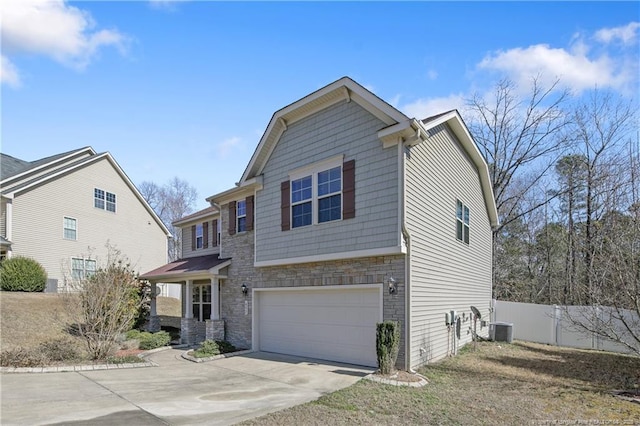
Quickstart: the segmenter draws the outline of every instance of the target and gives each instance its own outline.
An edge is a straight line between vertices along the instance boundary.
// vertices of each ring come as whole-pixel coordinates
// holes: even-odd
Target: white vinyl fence
[[[571,323],[570,318],[576,319],[581,318],[588,313],[601,324],[612,324],[618,333],[629,341],[629,334],[620,321],[612,317],[613,308],[602,307],[597,309],[581,306],[569,306],[569,307],[500,301],[494,300],[493,322],[513,323],[513,339],[569,347],[602,350],[623,353],[631,353],[630,349],[620,344],[579,329]],[[630,310],[623,312],[628,322],[639,328],[637,330],[640,334],[640,319],[636,313]]]

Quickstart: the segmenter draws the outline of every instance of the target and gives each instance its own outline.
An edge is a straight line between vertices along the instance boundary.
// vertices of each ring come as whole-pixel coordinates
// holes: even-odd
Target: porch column
[[[196,325],[193,316],[192,300],[193,286],[193,280],[186,280],[185,295],[183,302],[184,317],[181,320],[181,343],[191,345],[196,344]]]
[[[219,292],[220,284],[218,277],[212,277],[210,281],[211,285],[212,298],[211,299],[211,318],[206,320],[206,339],[209,340],[217,340],[215,341],[225,340],[224,321],[220,319],[220,296]]]
[[[186,290],[185,295],[184,306],[185,318],[193,318],[193,309],[191,305],[192,304],[193,282],[192,280],[187,280],[186,283]]]
[[[211,283],[212,299],[211,320],[220,320],[220,307],[219,278],[212,278]]]
[[[160,331],[160,320],[157,314],[157,285],[155,282],[151,282],[151,292],[150,311],[150,315],[148,327],[147,327],[149,332],[155,332]]]

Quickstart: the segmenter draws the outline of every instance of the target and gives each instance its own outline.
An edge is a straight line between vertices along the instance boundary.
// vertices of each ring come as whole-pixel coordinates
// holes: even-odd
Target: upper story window
[[[116,195],[113,193],[107,192],[101,189],[94,188],[94,207],[112,212],[116,212]]]
[[[203,223],[202,225],[201,223],[196,225],[196,249],[202,249],[203,247],[204,236],[203,231]]]
[[[87,259],[79,258],[72,258],[72,277],[77,280],[82,280],[90,277],[95,274],[96,270],[96,260]]]
[[[73,218],[68,217],[64,217],[63,222],[63,235],[64,239],[71,240],[77,240],[77,220]]]
[[[355,159],[343,163],[343,156],[338,156],[289,173],[290,180],[281,183],[281,222],[283,231],[294,228],[355,217]]]
[[[338,166],[332,167],[324,161],[315,170],[311,170],[310,174],[291,180],[291,209],[292,227],[294,228],[341,219],[342,215],[342,166],[340,162]]]
[[[236,232],[246,232],[246,217],[247,213],[246,206],[246,200],[241,200],[236,203],[237,212],[236,217],[237,215],[237,225]]]
[[[312,223],[312,176],[306,176],[291,182],[291,197],[293,228],[297,227],[309,225]]]
[[[456,200],[456,236],[458,240],[462,241],[466,244],[469,244],[470,218],[470,213],[469,208],[465,205],[459,200]]]

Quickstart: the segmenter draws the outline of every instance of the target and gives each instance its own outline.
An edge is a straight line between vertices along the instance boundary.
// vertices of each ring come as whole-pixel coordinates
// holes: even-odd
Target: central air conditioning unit
[[[503,342],[512,343],[513,337],[513,324],[504,322],[490,323],[490,339],[497,342]]]

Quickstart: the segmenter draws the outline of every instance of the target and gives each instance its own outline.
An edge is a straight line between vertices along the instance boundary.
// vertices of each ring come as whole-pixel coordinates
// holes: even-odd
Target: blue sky
[[[2,0],[2,152],[28,161],[89,145],[99,152],[110,151],[135,184],[148,180],[162,185],[176,175],[198,188],[199,208],[207,206],[204,198],[232,187],[239,179],[274,111],[347,74],[411,117],[421,118],[452,108],[461,108],[471,94],[488,92],[495,81],[506,76],[523,86],[536,74],[548,82],[558,77],[577,95],[598,85],[636,102],[639,94],[639,65],[640,3],[636,2],[329,2],[174,2],[162,1],[66,2],[58,0]]]

